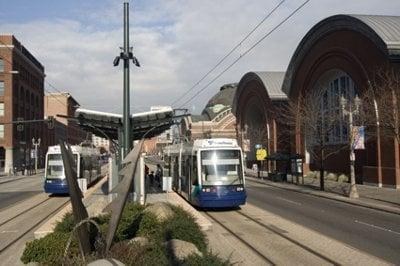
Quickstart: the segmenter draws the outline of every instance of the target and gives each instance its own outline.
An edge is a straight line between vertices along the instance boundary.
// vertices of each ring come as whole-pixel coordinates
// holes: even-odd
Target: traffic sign
[[[265,149],[257,149],[256,153],[256,157],[258,161],[262,161],[266,159],[267,155],[267,150]]]
[[[17,130],[18,132],[22,132],[24,129],[24,125],[22,123],[18,123],[20,124],[17,124]],[[19,117],[18,116],[17,121],[24,121],[24,118],[23,117]]]

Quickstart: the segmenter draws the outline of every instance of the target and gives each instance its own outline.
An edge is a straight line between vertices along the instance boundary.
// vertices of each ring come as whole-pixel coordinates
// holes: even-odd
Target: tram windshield
[[[202,185],[233,185],[242,184],[243,181],[240,150],[209,150],[207,151],[201,151],[201,165]]]
[[[47,163],[46,179],[61,179],[65,178],[64,169],[64,167],[61,154],[48,154]],[[75,153],[73,156],[75,160],[75,165],[77,161],[77,156]]]

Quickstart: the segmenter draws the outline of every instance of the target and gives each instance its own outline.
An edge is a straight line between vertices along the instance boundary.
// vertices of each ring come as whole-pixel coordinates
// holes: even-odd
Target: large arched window
[[[318,85],[324,91],[321,102],[321,106],[323,113],[331,117],[338,117],[337,121],[332,126],[332,130],[330,130],[326,137],[326,144],[343,144],[348,143],[349,139],[349,132],[347,120],[341,118],[341,107],[340,100],[342,96],[349,101],[353,101],[356,93],[356,88],[354,83],[350,76],[344,72],[340,70],[333,70],[326,73],[320,80]]]

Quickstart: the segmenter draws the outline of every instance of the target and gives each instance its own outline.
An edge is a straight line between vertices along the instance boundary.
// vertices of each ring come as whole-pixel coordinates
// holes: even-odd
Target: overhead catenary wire
[[[67,107],[67,105],[61,101],[54,95],[44,87],[44,91],[48,93],[48,95],[52,97],[58,101],[61,104],[66,107]],[[49,82],[44,79],[44,82],[50,86],[52,88],[59,93],[63,93],[59,90]],[[4,47],[8,49],[12,52],[13,50],[7,44],[0,40],[0,43],[4,45]],[[12,66],[13,66],[12,62],[7,59],[8,58],[3,57],[2,59],[9,63],[11,67]]]
[[[258,24],[240,41],[224,56],[205,74],[192,86],[175,100],[171,105],[172,106],[178,102],[182,99],[196,87],[207,77],[231,55],[238,48],[267,20],[286,0],[281,0]]]
[[[241,59],[245,56],[265,39],[269,36],[282,25],[309,2],[312,0],[306,0],[298,7],[293,11],[283,20],[279,23],[273,28],[269,31],[261,38],[236,59],[222,71],[209,82],[204,86],[190,98],[182,104],[179,108],[181,108],[188,104],[190,102],[205,90],[220,77],[232,67]]]

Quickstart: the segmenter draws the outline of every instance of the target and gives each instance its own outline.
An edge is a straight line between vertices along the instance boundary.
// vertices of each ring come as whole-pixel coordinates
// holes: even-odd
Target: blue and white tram
[[[246,194],[244,173],[242,156],[242,152],[235,139],[224,139],[202,139],[196,140],[192,143],[186,143],[176,144],[166,147],[164,151],[165,158],[170,166],[171,174],[173,181],[173,189],[191,203],[196,206],[207,208],[235,207],[245,204],[247,195]]]
[[[44,189],[46,193],[61,194],[65,194],[69,193],[67,182],[65,175],[60,146],[56,145],[57,146],[49,146],[46,156],[45,167],[45,176]],[[76,145],[75,146],[71,146],[71,148],[75,162],[77,175],[78,178],[86,178],[88,186],[97,180],[101,175],[100,153],[95,147],[80,146]]]

